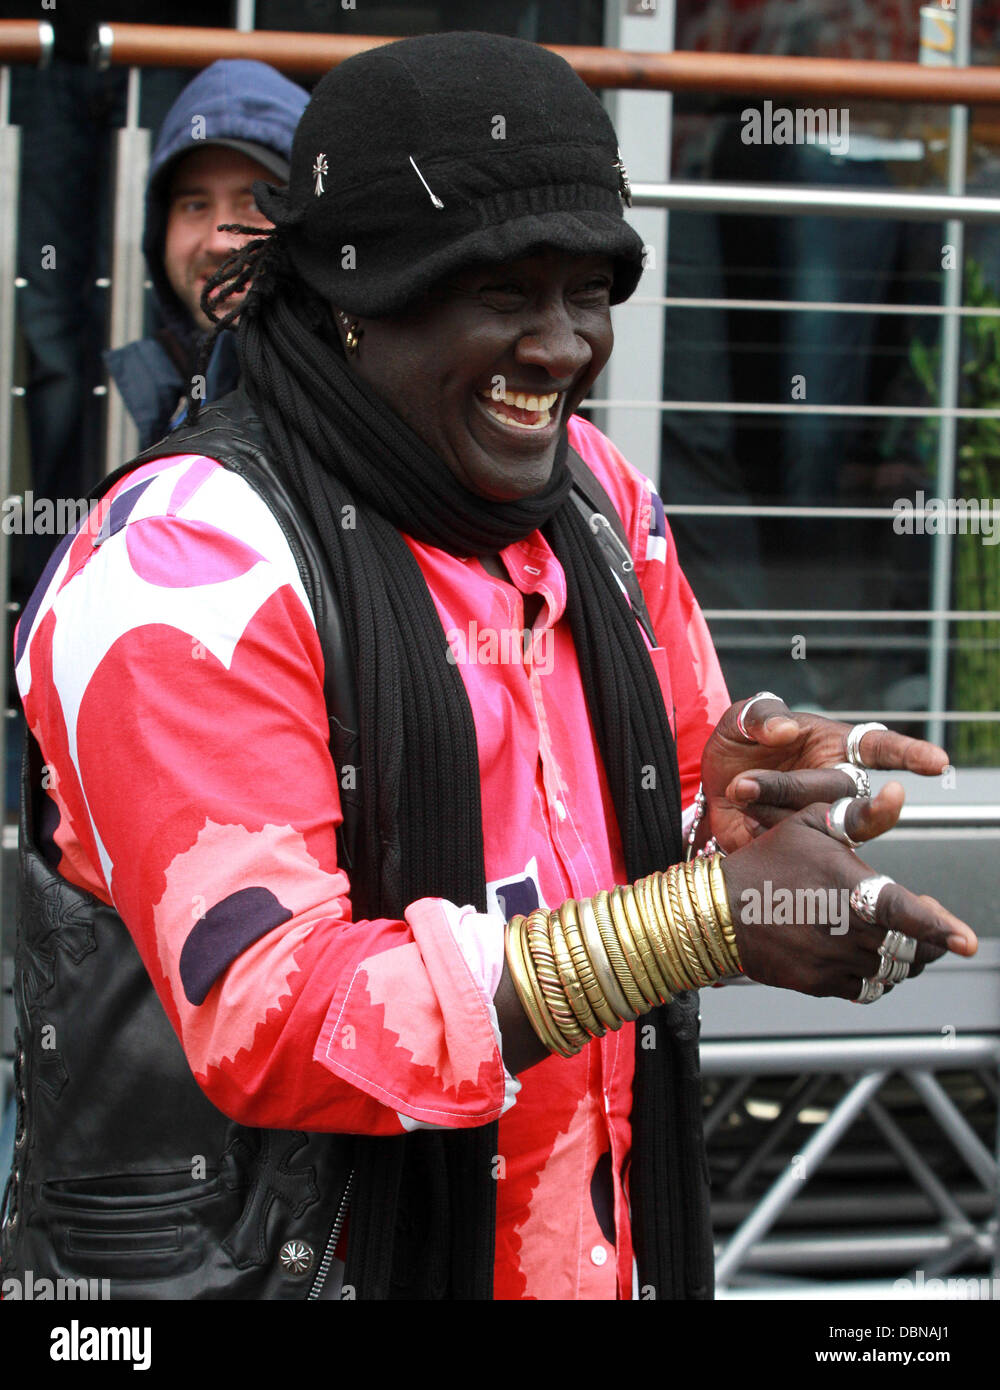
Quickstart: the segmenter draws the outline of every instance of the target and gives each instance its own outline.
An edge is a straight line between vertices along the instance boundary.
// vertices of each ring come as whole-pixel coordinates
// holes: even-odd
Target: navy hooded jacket
[[[307,92],[264,63],[246,60],[216,61],[191,81],[165,116],[152,155],[147,186],[143,251],[164,327],[154,336],[105,353],[105,361],[139,430],[140,450],[148,447],[180,422],[179,406],[195,364],[200,332],[169,283],[163,260],[170,184],[175,165],[183,156],[218,141],[245,141],[265,147],[289,162],[294,131],[309,98]],[[206,401],[211,401],[231,391],[237,383],[238,365],[234,335],[220,334],[206,372]]]

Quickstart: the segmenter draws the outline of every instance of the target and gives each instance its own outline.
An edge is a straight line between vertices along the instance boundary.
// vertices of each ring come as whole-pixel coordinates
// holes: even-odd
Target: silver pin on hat
[[[631,187],[626,167],[623,160],[620,148],[617,148],[617,161],[611,166],[618,170],[619,176],[619,191],[621,199],[625,206],[631,207],[632,203]]]
[[[423,184],[435,208],[439,209],[443,209],[444,205],[442,201],[434,194],[418,167],[412,155],[410,155],[409,161]]]
[[[325,191],[323,183],[323,177],[328,174],[328,164],[327,159],[324,153],[319,153],[316,157],[312,171],[315,181],[314,191],[316,196],[321,195]]]

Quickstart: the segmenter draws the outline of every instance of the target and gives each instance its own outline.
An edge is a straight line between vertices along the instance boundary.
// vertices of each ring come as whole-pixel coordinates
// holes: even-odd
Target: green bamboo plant
[[[959,710],[993,711],[1000,700],[1000,621],[976,620],[956,623],[957,639],[951,646],[951,707]],[[1000,409],[1000,316],[969,316],[963,320],[960,407]],[[995,498],[1000,506],[1000,418],[976,418],[958,420],[956,474],[958,495],[990,505]],[[1000,545],[986,543],[988,534],[953,535],[953,609],[1000,611]],[[948,747],[954,762],[973,766],[1000,765],[1000,722],[958,723]],[[939,400],[940,348],[930,348],[915,336],[909,350],[910,363],[930,401]],[[965,305],[977,308],[1000,309],[1000,299],[978,263],[968,259],[965,270]],[[920,451],[930,458],[936,446],[938,422],[926,421],[919,432]]]

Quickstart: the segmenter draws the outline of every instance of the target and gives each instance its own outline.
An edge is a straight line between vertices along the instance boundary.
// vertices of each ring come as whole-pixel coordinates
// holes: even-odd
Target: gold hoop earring
[[[338,311],[338,315],[345,329],[345,350],[351,356],[358,354],[360,338],[364,331],[359,328],[358,320],[350,321],[347,314],[342,311]]]

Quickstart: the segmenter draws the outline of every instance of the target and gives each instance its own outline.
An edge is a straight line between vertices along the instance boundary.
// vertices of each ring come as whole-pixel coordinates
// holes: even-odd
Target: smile
[[[489,414],[504,425],[525,431],[541,431],[551,423],[551,411],[558,399],[559,393],[549,393],[540,395],[506,392],[500,400],[490,390],[479,393]]]

